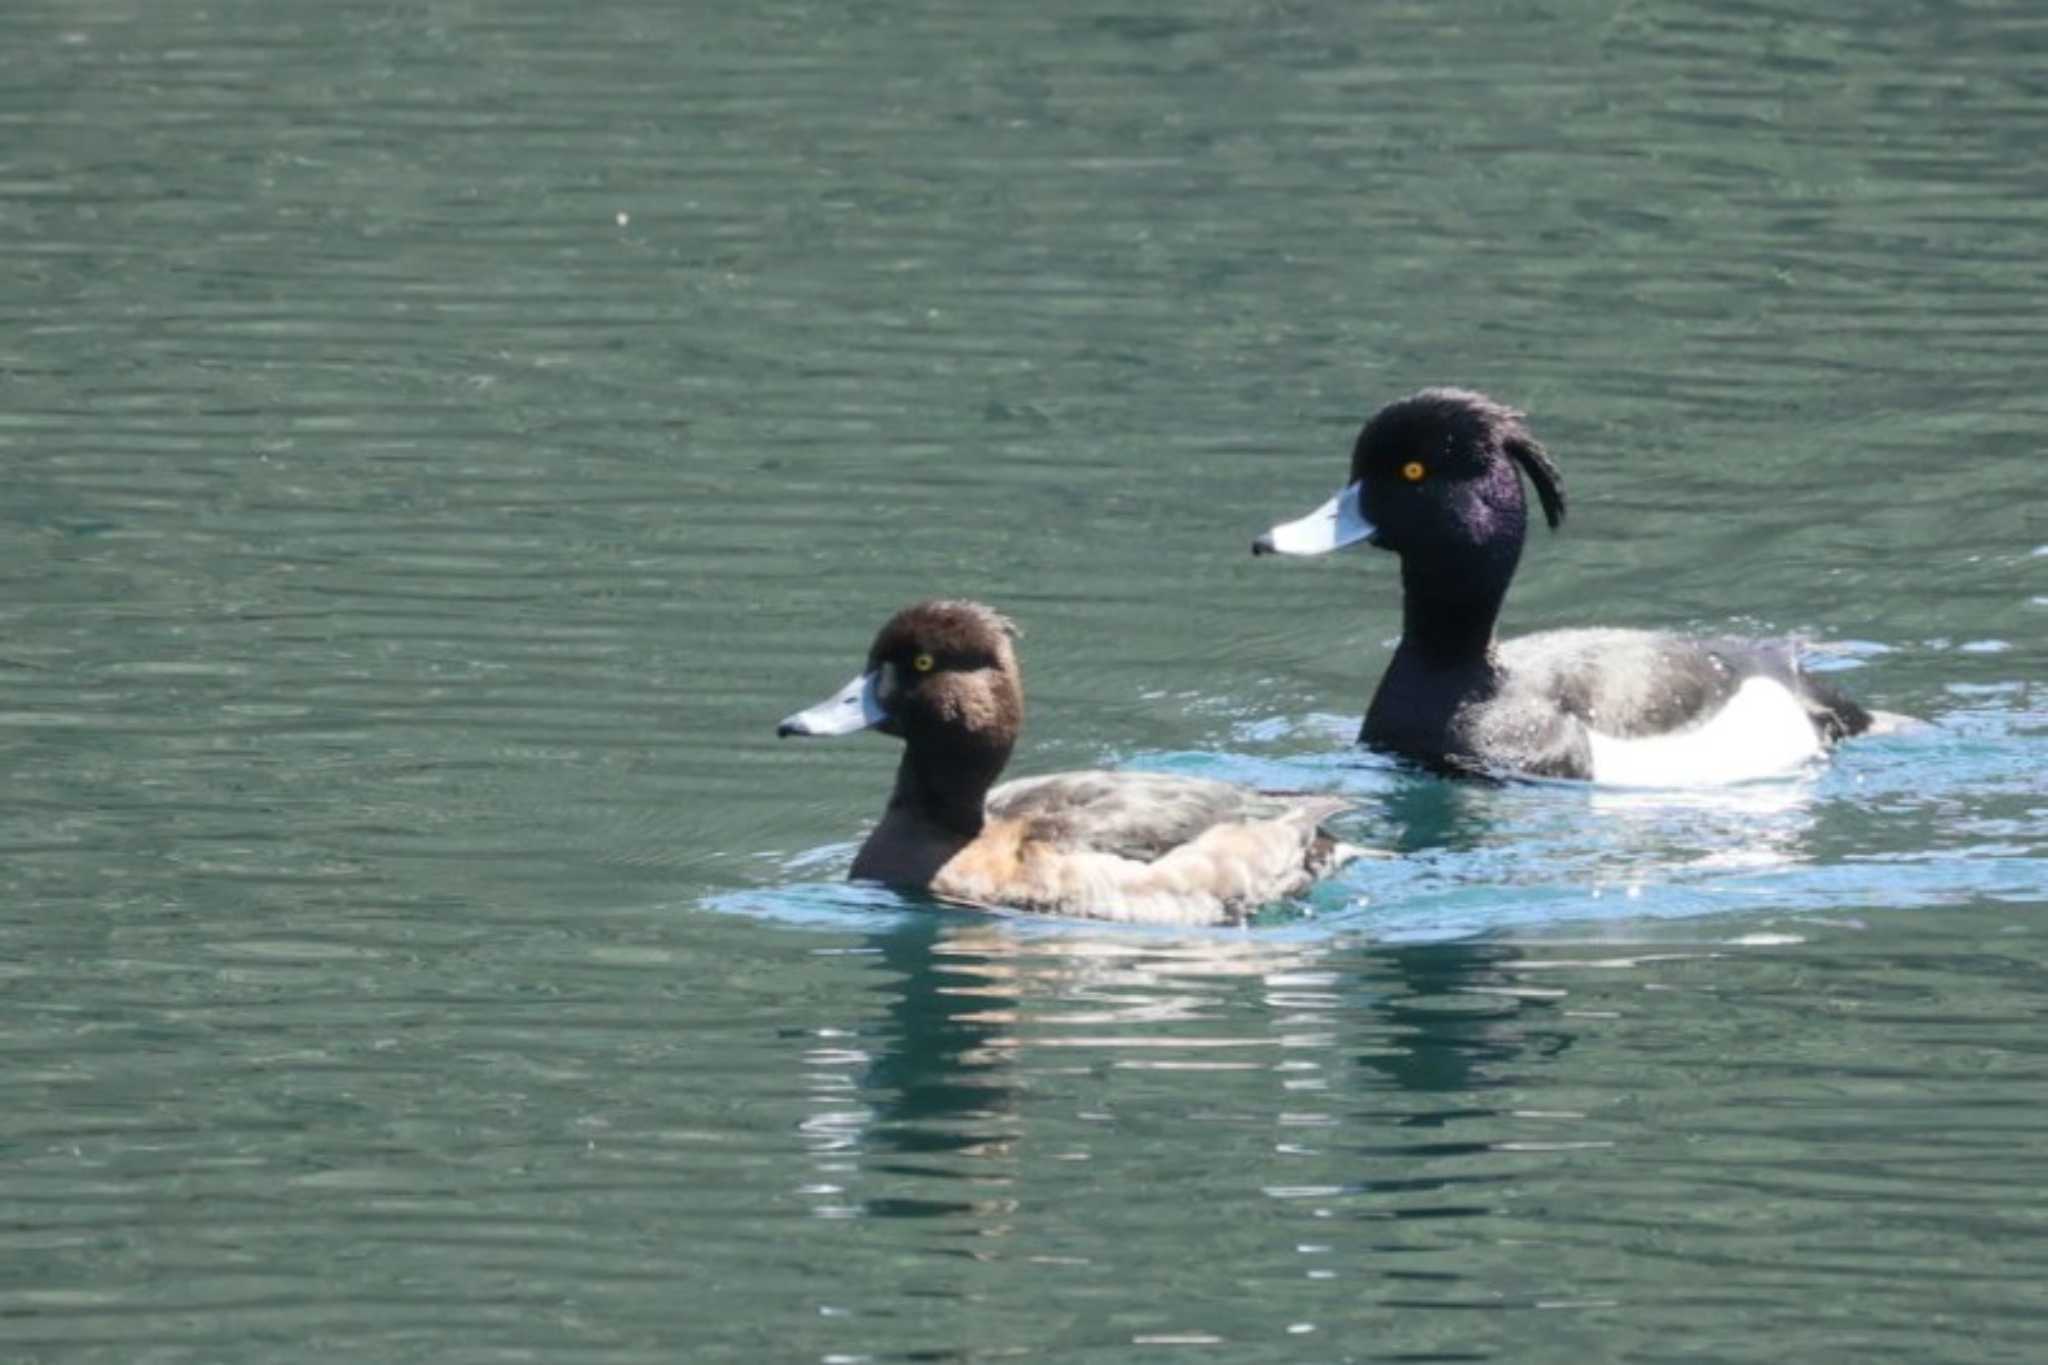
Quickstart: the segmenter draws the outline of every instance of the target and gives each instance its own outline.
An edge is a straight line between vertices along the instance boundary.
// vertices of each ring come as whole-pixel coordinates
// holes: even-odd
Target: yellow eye
[[[1412,483],[1421,481],[1427,474],[1426,466],[1421,461],[1410,461],[1402,467],[1401,474],[1404,479]]]
[[[913,658],[912,665],[915,671],[922,673],[930,672],[935,666],[935,659],[930,653],[921,653]]]

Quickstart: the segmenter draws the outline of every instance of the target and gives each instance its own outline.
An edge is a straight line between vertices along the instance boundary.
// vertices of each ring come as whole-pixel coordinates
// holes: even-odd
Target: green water
[[[2028,5],[1350,4],[1262,0],[1143,7],[589,3],[23,2],[0,10],[0,992],[0,1359],[28,1361],[2036,1361],[2048,1353],[2048,987],[2048,527],[2042,467],[2048,26]],[[1851,746],[1809,779],[1694,797],[1440,783],[1349,747],[1399,619],[1391,559],[1253,563],[1249,536],[1334,490],[1357,422],[1383,400],[1450,381],[1523,405],[1564,469],[1573,515],[1525,555],[1508,629],[1600,623],[1805,634],[1839,683],[1920,726]],[[1020,619],[1031,717],[1015,771],[1127,764],[1353,792],[1352,837],[1391,850],[1255,932],[1185,936],[941,914],[840,879],[896,757],[883,738],[777,745],[774,720],[842,683],[888,611],[925,593],[983,595]]]

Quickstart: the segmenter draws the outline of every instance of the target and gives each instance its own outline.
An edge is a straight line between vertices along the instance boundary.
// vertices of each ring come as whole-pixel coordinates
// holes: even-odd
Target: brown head
[[[785,718],[778,727],[779,736],[830,736],[873,728],[906,740],[906,766],[923,776],[923,785],[962,801],[971,787],[975,819],[979,818],[979,798],[1006,761],[1023,723],[1023,696],[1013,644],[1017,629],[1005,616],[973,601],[930,599],[902,609],[881,628],[871,645],[863,672],[829,700]]]

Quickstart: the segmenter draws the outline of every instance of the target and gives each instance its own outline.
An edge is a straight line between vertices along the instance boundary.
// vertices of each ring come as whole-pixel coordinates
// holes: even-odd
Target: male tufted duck
[[[1559,471],[1522,422],[1522,414],[1475,392],[1435,387],[1387,405],[1365,424],[1354,445],[1349,483],[1320,509],[1257,537],[1253,554],[1322,554],[1362,541],[1396,553],[1402,561],[1402,636],[1365,716],[1360,741],[1446,771],[1523,774],[1644,786],[1736,781],[1787,772],[1871,724],[1871,715],[1852,699],[1803,670],[1790,640],[1697,639],[1659,632],[1617,629],[1552,630],[1497,643],[1494,624],[1523,546],[1528,514],[1519,470],[1530,478],[1551,528],[1562,522],[1566,506]]]
[[[1318,825],[1350,804],[1337,796],[1254,790],[1219,781],[1153,773],[1088,771],[1019,779],[990,789],[1009,757],[1023,720],[1023,698],[1009,620],[977,602],[931,599],[900,610],[877,634],[862,673],[833,697],[780,722],[779,736],[838,735],[873,728],[906,741],[889,806],[855,858],[850,876],[926,890],[949,900],[1116,921],[1198,925],[1242,922],[1261,906],[1294,895],[1360,852]]]

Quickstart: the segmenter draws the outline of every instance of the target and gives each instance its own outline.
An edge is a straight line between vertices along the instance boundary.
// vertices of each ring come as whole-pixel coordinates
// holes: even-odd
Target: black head
[[[1385,406],[1364,425],[1353,448],[1351,479],[1359,488],[1359,511],[1373,527],[1372,543],[1405,555],[1511,545],[1518,551],[1528,518],[1520,474],[1534,485],[1548,524],[1555,529],[1565,517],[1565,500],[1559,471],[1523,423],[1523,414],[1474,391],[1433,387]]]

